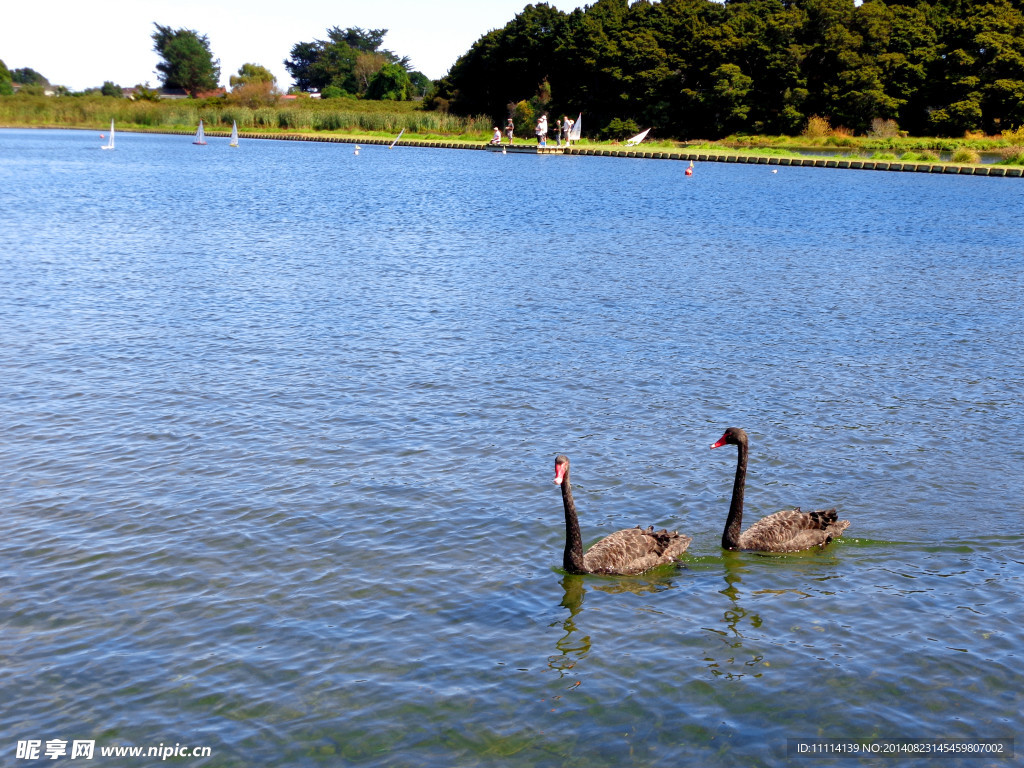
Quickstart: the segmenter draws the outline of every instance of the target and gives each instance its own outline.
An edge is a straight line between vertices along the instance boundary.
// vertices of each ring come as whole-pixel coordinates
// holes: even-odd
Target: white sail
[[[404,128],[403,128],[393,142],[390,144],[389,149],[393,148],[395,145],[399,140],[404,133]]]
[[[114,121],[112,118],[109,136],[107,144],[102,146],[101,149],[106,150],[113,150],[115,147],[115,138]]]
[[[570,141],[579,141],[581,137],[581,123],[582,113],[580,113],[572,128],[568,137]]]
[[[200,119],[198,128],[194,139],[193,144],[202,145],[207,144],[204,134],[203,120]]]
[[[236,121],[233,121],[233,125],[232,130],[229,146],[237,148],[239,146],[238,141],[238,134]]]
[[[637,145],[642,142],[650,130],[651,129],[647,129],[627,140],[625,143],[626,146],[633,146]]]

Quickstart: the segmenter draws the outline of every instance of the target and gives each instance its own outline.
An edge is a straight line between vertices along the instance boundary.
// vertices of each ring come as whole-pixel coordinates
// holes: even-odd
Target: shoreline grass
[[[350,99],[322,100],[302,99],[273,106],[249,107],[219,100],[135,101],[105,97],[70,97],[16,96],[0,98],[0,128],[69,128],[104,131],[112,118],[120,130],[132,132],[192,132],[201,118],[208,132],[228,131],[234,121],[243,134],[255,132],[265,135],[347,137],[353,140],[392,139],[402,130],[407,140],[487,144],[492,134],[492,121],[484,116],[464,117],[422,110],[416,102],[378,102]],[[883,137],[834,135],[821,137],[758,136],[738,135],[715,141],[682,141],[652,138],[643,143],[644,152],[705,152],[720,155],[737,154],[793,159],[817,156],[899,162],[980,164],[1024,167],[1024,141],[1019,137],[968,136],[959,139],[899,136]],[[575,143],[579,148],[627,149],[622,142],[587,140]],[[524,147],[535,143],[532,137],[516,142]],[[982,163],[982,152],[990,155],[988,163]]]

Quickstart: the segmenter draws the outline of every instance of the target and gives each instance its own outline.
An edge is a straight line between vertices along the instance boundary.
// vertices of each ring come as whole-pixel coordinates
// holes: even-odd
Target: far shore
[[[538,148],[536,141],[522,140],[513,144],[491,145],[483,141],[440,137],[418,137],[414,134],[407,134],[397,141],[397,146],[470,150],[511,151],[517,154],[557,154],[622,158],[751,164],[778,166],[952,174],[1019,178],[1024,176],[1024,166],[892,159],[879,159],[853,154],[839,155],[842,149],[817,146],[804,149],[737,150],[725,147],[713,147],[675,142],[644,143],[635,147],[627,147],[614,142],[578,142],[569,147],[557,147],[552,139],[546,147]],[[281,140],[390,146],[396,138],[377,135],[316,131],[261,132],[239,131],[240,140]],[[119,128],[120,133],[149,133],[171,135],[192,135],[194,130],[171,129]],[[66,129],[96,131],[76,126],[2,125],[0,128]],[[206,128],[206,138],[228,138],[230,131]],[[837,153],[823,157],[822,152]]]

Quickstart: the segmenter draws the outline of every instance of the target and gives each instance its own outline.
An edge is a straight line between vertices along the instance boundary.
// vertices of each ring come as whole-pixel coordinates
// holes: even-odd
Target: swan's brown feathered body
[[[590,573],[631,575],[638,574],[660,565],[671,563],[685,551],[692,539],[688,536],[665,530],[655,531],[652,526],[645,529],[639,527],[617,531],[596,543],[584,554],[578,520],[569,479],[569,459],[561,454],[555,461],[555,483],[561,485],[566,526],[566,543],[563,558],[563,568],[571,573]]]
[[[838,520],[835,508],[803,512],[798,508],[777,512],[758,521],[746,531],[741,533],[744,489],[747,463],[748,439],[744,430],[730,427],[717,442],[712,445],[712,449],[729,444],[736,445],[738,449],[737,467],[729,513],[722,539],[722,548],[774,552],[794,552],[817,546],[824,546],[843,533],[849,525],[848,520]]]

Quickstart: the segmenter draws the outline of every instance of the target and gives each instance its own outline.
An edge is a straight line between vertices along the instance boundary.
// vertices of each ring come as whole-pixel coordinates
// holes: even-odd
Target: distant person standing
[[[546,146],[546,136],[548,131],[547,118],[546,114],[544,114],[538,119],[535,131],[537,138],[539,147],[543,147]]]
[[[565,142],[566,146],[571,146],[570,142],[570,138],[574,121],[567,116],[564,116],[561,124],[562,128],[562,135]]]
[[[508,140],[509,145],[513,144],[514,126],[513,118],[509,117],[506,124],[505,130]]]
[[[561,142],[563,134],[563,125],[561,120],[556,120],[556,126],[554,134],[556,142],[556,146],[561,146]]]

